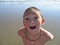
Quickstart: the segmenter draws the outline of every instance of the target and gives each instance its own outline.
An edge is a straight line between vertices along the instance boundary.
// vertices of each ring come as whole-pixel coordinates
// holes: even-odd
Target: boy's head
[[[35,7],[31,7],[27,9],[26,9],[23,16],[23,23],[26,29],[31,30],[38,30],[45,21],[45,19],[44,19],[42,14],[40,10]]]
[[[32,12],[33,13],[40,13],[40,14],[42,17],[43,19],[43,15],[39,9],[35,7],[31,7],[27,9],[26,9],[24,13],[23,18],[27,15]]]

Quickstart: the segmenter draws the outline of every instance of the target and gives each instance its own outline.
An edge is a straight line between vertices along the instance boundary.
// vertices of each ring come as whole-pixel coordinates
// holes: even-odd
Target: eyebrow
[[[38,14],[36,14],[36,13],[32,14],[32,15],[38,15]],[[23,16],[23,19],[25,16],[28,16],[28,15],[25,15]],[[30,14],[31,15],[31,14]]]

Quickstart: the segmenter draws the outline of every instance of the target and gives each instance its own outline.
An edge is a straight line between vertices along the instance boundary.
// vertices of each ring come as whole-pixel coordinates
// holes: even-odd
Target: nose
[[[34,20],[32,19],[31,18],[30,23],[34,23]]]

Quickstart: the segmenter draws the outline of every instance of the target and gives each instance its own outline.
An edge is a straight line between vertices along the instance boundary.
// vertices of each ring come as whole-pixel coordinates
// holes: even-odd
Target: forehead
[[[40,12],[36,10],[30,10],[32,11],[25,12],[23,18],[27,16],[41,16],[41,12]]]

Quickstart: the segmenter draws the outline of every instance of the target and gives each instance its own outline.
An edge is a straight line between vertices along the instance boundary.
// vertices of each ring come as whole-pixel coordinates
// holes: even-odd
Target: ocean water
[[[17,30],[23,27],[23,16],[24,10],[28,8],[29,7],[34,6],[40,9],[44,16],[46,20],[46,22],[44,26],[43,27],[54,35],[54,37],[53,41],[50,41],[45,44],[46,45],[60,45],[60,35],[59,37],[60,33],[60,23],[59,25],[60,21],[60,5],[56,4],[48,4],[44,5],[46,4],[37,3],[29,2],[31,3],[27,3],[13,4],[0,4],[0,45],[24,45],[21,37],[19,36],[18,36],[17,32],[19,31]]]

